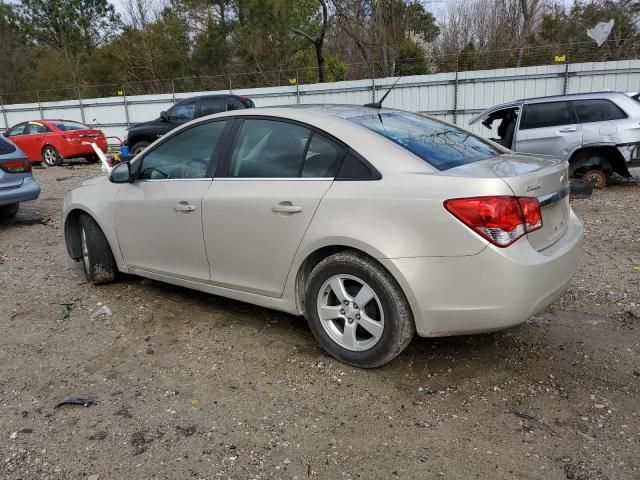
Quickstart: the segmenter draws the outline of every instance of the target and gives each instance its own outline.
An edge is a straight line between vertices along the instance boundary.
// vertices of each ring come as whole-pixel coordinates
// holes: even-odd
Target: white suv
[[[571,175],[584,178],[593,182],[596,188],[604,188],[610,175],[615,172],[624,177],[631,177],[628,168],[630,162],[639,162],[640,126],[640,101],[631,94],[611,92],[592,93],[525,99],[496,106],[482,112],[471,120],[470,125],[479,121],[492,131],[493,140],[517,152],[547,154],[569,161]]]

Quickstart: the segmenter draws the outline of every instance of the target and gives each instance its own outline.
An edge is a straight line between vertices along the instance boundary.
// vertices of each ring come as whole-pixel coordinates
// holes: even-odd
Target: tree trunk
[[[318,69],[318,75],[319,83],[323,83],[326,81],[325,68],[325,59],[323,53],[323,42],[316,42],[315,47]]]

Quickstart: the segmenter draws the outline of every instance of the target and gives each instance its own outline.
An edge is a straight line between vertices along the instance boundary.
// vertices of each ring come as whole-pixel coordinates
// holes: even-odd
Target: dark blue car
[[[20,202],[36,199],[40,193],[40,188],[33,177],[31,171],[31,162],[28,161],[25,154],[16,146],[5,138],[0,136],[0,218],[4,218],[14,216],[18,211]]]

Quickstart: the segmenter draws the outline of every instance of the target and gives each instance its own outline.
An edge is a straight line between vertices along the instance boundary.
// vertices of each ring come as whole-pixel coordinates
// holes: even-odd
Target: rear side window
[[[601,99],[590,99],[588,100],[576,100],[572,102],[579,121],[581,123],[599,122],[604,121],[617,120],[627,118],[627,116],[619,107],[609,100]]]
[[[78,122],[68,121],[54,121],[53,124],[58,128],[63,131],[84,130],[90,128],[86,125],[82,124]]]
[[[225,111],[225,100],[222,98],[210,97],[200,98],[200,115],[203,116],[217,113]]]
[[[242,97],[231,97],[228,101],[227,110],[236,110],[255,107],[253,101],[248,98]]]
[[[390,140],[409,151],[439,170],[444,170],[492,157],[504,153],[486,141],[468,132],[451,125],[435,119],[412,113],[394,111],[354,117],[348,119]]]
[[[13,152],[16,151],[16,147],[11,143],[4,139],[4,138],[0,137],[0,155],[5,155]]]
[[[546,103],[530,104],[525,105],[523,117],[520,124],[520,130],[574,124],[567,102],[544,102]]]
[[[229,177],[248,178],[290,178],[299,176],[303,166],[304,155],[312,132],[308,129],[298,125],[284,122],[270,120],[248,119],[244,121],[238,136],[231,160],[229,172]]]
[[[25,135],[34,134],[41,134],[46,133],[50,131],[48,127],[45,125],[41,123],[34,122],[28,124],[25,129],[24,132]]]
[[[318,134],[314,133],[308,146],[306,151],[304,164],[301,176],[304,177],[329,178],[335,177],[346,152],[342,147]]]

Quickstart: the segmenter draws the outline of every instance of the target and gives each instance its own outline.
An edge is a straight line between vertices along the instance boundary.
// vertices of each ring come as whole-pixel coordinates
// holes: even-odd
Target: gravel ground
[[[63,193],[86,178],[99,174],[99,166],[78,165],[33,171],[43,189],[40,199],[23,205],[16,219],[0,224],[0,479],[147,479],[349,478],[640,479],[640,288],[640,185],[627,181],[573,204],[586,226],[585,256],[580,270],[567,293],[550,308],[519,327],[495,334],[437,339],[416,339],[391,365],[375,370],[356,370],[330,359],[316,346],[304,319],[135,277],[126,277],[115,284],[98,287],[85,283],[80,266],[67,257],[59,221]],[[90,396],[93,404],[55,406],[68,395]],[[113,317],[89,319],[102,303],[113,311]]]

